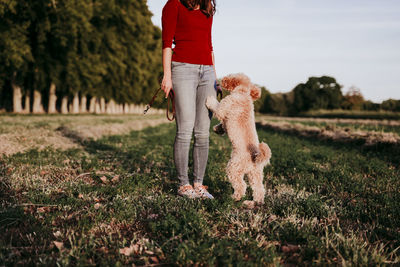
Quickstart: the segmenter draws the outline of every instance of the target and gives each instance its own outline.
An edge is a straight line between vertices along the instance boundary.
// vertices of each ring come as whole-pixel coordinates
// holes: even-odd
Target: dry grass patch
[[[32,149],[42,150],[48,147],[64,150],[81,147],[77,141],[91,139],[97,139],[103,136],[122,134],[126,134],[134,130],[141,130],[147,127],[151,127],[168,122],[162,115],[78,115],[74,116],[60,115],[53,115],[19,116],[5,115],[0,117],[0,155],[12,155],[19,152],[23,152]]]
[[[259,124],[263,127],[282,132],[293,133],[300,136],[309,137],[315,137],[328,140],[343,142],[360,141],[364,141],[365,145],[386,144],[400,144],[400,137],[395,133],[389,133],[372,131],[368,131],[354,130],[347,128],[326,126],[326,127],[309,126],[298,123],[283,122],[274,122],[264,119],[259,119]]]
[[[375,125],[398,126],[400,126],[400,121],[398,120],[389,120],[385,119],[381,120],[365,119],[357,119],[335,118],[317,118],[295,117],[282,117],[263,115],[259,115],[256,117],[260,120],[277,121],[300,122],[315,122],[319,123],[340,124],[352,124]]]

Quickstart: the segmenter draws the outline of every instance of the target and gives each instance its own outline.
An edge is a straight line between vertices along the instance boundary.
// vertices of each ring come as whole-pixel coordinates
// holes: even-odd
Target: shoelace
[[[196,190],[197,189],[199,191],[206,190],[207,192],[208,186],[202,185],[199,186],[198,186],[194,189]]]
[[[192,190],[194,188],[190,185],[186,185],[186,186],[181,187],[179,190],[183,192],[185,192],[189,190]]]

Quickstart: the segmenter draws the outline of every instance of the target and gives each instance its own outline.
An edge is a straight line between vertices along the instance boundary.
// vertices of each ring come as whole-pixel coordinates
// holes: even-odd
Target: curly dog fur
[[[265,191],[263,183],[263,169],[268,164],[271,157],[271,151],[268,145],[259,141],[255,126],[254,109],[253,101],[259,99],[261,95],[261,89],[250,82],[250,80],[245,74],[235,74],[226,76],[222,79],[221,84],[224,89],[230,91],[230,95],[227,96],[219,103],[215,97],[207,97],[206,106],[211,110],[222,125],[216,127],[223,128],[227,133],[229,138],[232,143],[232,150],[231,157],[227,166],[226,170],[228,178],[234,188],[234,192],[232,197],[236,200],[240,200],[245,194],[247,186],[244,180],[244,175],[246,174],[253,192],[253,202],[247,201],[246,205],[252,206],[254,202],[260,204],[264,202]]]

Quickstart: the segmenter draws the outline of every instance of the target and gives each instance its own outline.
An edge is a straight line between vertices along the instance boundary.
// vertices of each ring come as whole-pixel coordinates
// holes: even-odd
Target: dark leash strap
[[[215,80],[214,89],[216,90],[217,98],[220,102],[222,100],[223,96],[222,88],[221,88],[220,84],[216,81]]]
[[[174,91],[171,89],[169,93],[167,101],[167,105],[166,116],[169,121],[173,121],[175,118],[175,114],[174,95]],[[146,106],[143,114],[146,114],[153,104],[158,94],[161,90],[161,86],[156,92],[149,103]],[[172,112],[171,110],[172,115],[170,118],[170,104],[172,107]]]

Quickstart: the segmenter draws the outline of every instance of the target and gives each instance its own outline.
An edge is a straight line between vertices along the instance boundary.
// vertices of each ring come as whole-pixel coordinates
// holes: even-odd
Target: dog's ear
[[[257,86],[252,84],[250,88],[250,96],[252,97],[253,101],[254,101],[260,98],[261,96],[261,89]]]
[[[250,83],[250,79],[245,75],[240,73],[238,74],[232,74],[224,77],[221,81],[221,86],[225,89],[229,91],[233,91],[237,86],[242,85],[247,85]]]

